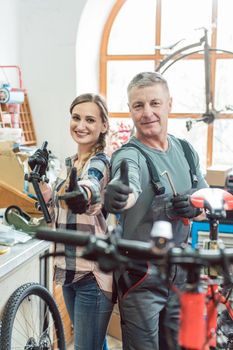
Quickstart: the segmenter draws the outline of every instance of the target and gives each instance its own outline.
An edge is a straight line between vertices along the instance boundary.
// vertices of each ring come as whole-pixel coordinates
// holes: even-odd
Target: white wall
[[[45,139],[49,142],[49,146],[53,153],[62,160],[67,156],[75,152],[76,146],[70,136],[69,131],[69,107],[72,100],[77,94],[89,91],[98,92],[99,86],[99,50],[104,24],[115,0],[7,0],[0,0],[0,65],[16,65],[20,66],[22,73],[23,87],[27,90],[39,147]]]
[[[0,0],[0,66],[13,65],[17,65],[19,58],[18,21],[18,0],[14,0],[8,1]],[[19,83],[18,79],[18,74],[16,74],[17,70],[13,69],[6,69],[0,68],[0,81],[6,81],[6,74],[9,73],[8,79],[13,81],[16,85]]]
[[[99,92],[99,77],[100,47],[104,26],[108,16],[116,0],[88,0],[83,11],[79,24],[79,28],[77,38],[76,54],[77,60],[76,74],[77,80],[77,94],[89,91]]]
[[[80,18],[86,0],[19,0],[19,41],[20,45],[19,52],[19,60],[22,70],[23,82],[28,94],[39,145],[45,140],[48,140],[50,148],[58,157],[62,159],[70,153],[74,152],[75,147],[69,135],[69,106],[76,93],[76,76],[75,72],[76,66],[75,56],[77,31]]]

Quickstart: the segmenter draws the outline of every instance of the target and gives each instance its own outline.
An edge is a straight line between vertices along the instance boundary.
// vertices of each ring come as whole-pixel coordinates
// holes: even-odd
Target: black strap
[[[149,172],[151,181],[154,191],[156,195],[160,195],[165,193],[165,189],[162,185],[160,181],[158,173],[156,168],[152,160],[148,154],[144,151],[137,145],[129,142],[129,143],[124,144],[122,147],[131,147],[135,148],[145,157]]]
[[[198,179],[197,177],[196,170],[196,166],[195,166],[193,153],[190,147],[188,142],[186,140],[178,138],[179,142],[180,142],[184,152],[185,156],[190,168],[190,175],[192,183],[192,188],[197,188]]]
[[[157,170],[152,160],[148,154],[137,145],[134,143],[130,143],[130,142],[125,144],[121,147],[132,147],[137,149],[145,158],[147,163],[148,169],[150,175],[151,181],[154,191],[156,195],[164,194],[165,193],[165,189],[161,184]],[[192,188],[197,188],[198,179],[197,177],[196,170],[196,166],[195,166],[193,153],[190,147],[188,142],[186,140],[177,138],[179,141],[183,149],[185,156],[186,159],[189,165],[190,171],[189,169],[192,184]]]

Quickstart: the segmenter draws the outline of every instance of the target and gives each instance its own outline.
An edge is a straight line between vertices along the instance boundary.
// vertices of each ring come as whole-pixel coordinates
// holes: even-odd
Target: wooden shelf
[[[26,92],[24,92],[24,102],[21,104],[0,104],[0,126],[1,128],[12,127],[13,129],[13,125],[10,121],[9,123],[4,123],[3,113],[9,113],[11,116],[15,113],[19,115],[19,126],[22,130],[22,140],[21,144],[27,146],[32,146],[37,144],[35,129],[34,127],[33,120],[29,103],[28,97]]]
[[[26,212],[30,215],[38,217],[41,217],[43,214],[35,208],[35,200],[31,198],[27,195],[6,183],[7,182],[1,181],[0,182],[0,208],[7,208],[7,207],[12,205],[19,206],[22,210]]]
[[[37,142],[36,137],[35,130],[32,117],[31,111],[27,94],[26,92],[24,95],[24,100],[23,104],[20,105],[20,117],[19,124],[23,131],[23,145],[29,145],[27,146],[36,145]]]

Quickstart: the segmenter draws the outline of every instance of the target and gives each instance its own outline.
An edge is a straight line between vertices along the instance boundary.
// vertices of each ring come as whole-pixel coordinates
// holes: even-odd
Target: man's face
[[[144,87],[135,87],[131,89],[128,96],[129,100],[129,107],[130,113],[134,123],[137,130],[137,138],[141,141],[149,139],[157,139],[167,135],[167,126],[168,116],[171,110],[172,100],[166,87],[159,83],[152,86]]]

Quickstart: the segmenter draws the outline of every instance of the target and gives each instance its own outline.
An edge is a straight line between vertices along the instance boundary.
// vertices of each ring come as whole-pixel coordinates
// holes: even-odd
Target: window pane
[[[127,99],[127,87],[129,83],[133,76],[142,71],[148,71],[154,70],[154,61],[109,61],[107,67],[107,100],[110,112],[128,112]]]
[[[213,164],[228,164],[233,167],[233,151],[232,136],[233,124],[233,120],[215,120],[214,125],[214,135]]]
[[[154,54],[155,38],[155,27],[156,5],[156,0],[142,0],[144,1],[127,0],[119,12],[113,24],[109,39],[108,54]]]
[[[177,41],[184,38],[190,38],[191,40],[195,37],[200,39],[201,34],[200,31],[195,31],[193,30],[202,27],[211,28],[211,8],[212,0],[194,0],[196,1],[178,0],[174,1],[170,0],[162,0],[162,11],[161,46],[167,46],[173,44]],[[194,43],[196,40],[194,38]]]
[[[218,32],[217,39],[217,47],[220,49],[232,50],[233,46],[233,35],[232,14],[232,0],[226,0],[222,1],[218,1],[218,13],[219,11],[218,20],[218,24],[217,28]]]
[[[217,64],[216,83],[216,94],[215,99],[216,109],[219,110],[226,110],[226,106],[233,106],[233,91],[232,87],[233,77],[233,59],[228,59],[226,60],[218,60]]]
[[[201,170],[205,173],[206,165],[207,160],[206,159],[207,141],[206,143],[207,137],[207,124],[201,123],[193,123],[193,126],[190,131],[187,131],[186,127],[186,123],[187,119],[169,119],[168,126],[168,132],[171,134],[175,135],[176,137],[183,138],[189,141],[197,152],[199,154]]]
[[[204,63],[202,59],[198,60],[181,60],[177,62],[167,70],[164,74],[164,76],[168,81],[170,87],[170,91],[173,98],[173,105],[172,112],[177,113],[201,113],[205,111],[205,103],[204,80]]]

